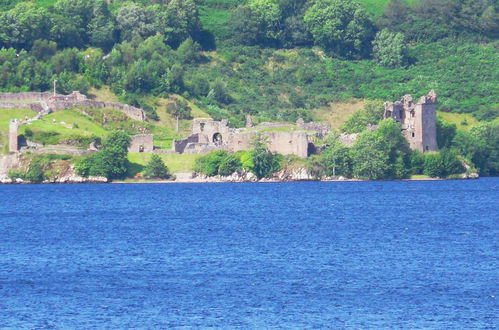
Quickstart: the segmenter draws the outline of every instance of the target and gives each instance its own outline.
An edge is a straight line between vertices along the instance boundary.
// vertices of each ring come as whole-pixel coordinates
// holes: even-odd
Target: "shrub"
[[[202,173],[208,176],[214,176],[218,174],[219,168],[223,161],[228,155],[228,153],[220,150],[221,151],[215,151],[207,155],[201,157],[196,160],[193,168],[195,172]]]
[[[151,158],[147,164],[144,172],[144,176],[148,178],[151,178],[166,179],[170,177],[170,175],[168,167],[167,167],[159,156],[155,154],[154,153],[151,157]]]
[[[223,176],[227,176],[232,174],[238,171],[242,168],[242,165],[240,160],[237,156],[233,155],[227,155],[222,161],[219,166],[218,170],[218,174],[219,174]]]
[[[45,177],[42,166],[39,161],[34,161],[30,167],[29,168],[24,177],[27,181],[34,183],[42,183]]]
[[[426,175],[434,178],[439,177],[443,177],[445,172],[445,171],[441,155],[438,153],[434,153],[436,154],[430,154],[425,156],[424,165],[424,169],[423,173]]]

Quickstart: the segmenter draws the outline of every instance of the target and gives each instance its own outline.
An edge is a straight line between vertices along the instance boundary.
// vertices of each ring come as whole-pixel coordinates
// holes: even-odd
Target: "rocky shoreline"
[[[94,183],[106,183],[125,184],[130,183],[134,184],[149,183],[163,183],[167,184],[180,183],[247,183],[256,182],[265,183],[288,182],[309,181],[332,182],[358,182],[367,180],[347,178],[341,176],[335,177],[314,178],[305,168],[296,168],[294,169],[284,169],[278,172],[271,178],[258,179],[253,173],[247,172],[235,173],[229,176],[217,176],[209,177],[205,175],[193,172],[181,173],[175,173],[171,180],[154,180],[136,179],[121,181],[111,181],[104,177],[95,176],[85,177],[72,173],[68,173],[55,179],[42,181],[43,184],[71,184]],[[13,180],[4,174],[0,174],[0,184],[27,184],[31,183],[20,179]],[[459,177],[450,178],[455,180],[478,179],[479,177],[476,173],[470,174],[463,174]],[[403,181],[424,181],[447,180],[440,178],[418,178],[406,179]]]

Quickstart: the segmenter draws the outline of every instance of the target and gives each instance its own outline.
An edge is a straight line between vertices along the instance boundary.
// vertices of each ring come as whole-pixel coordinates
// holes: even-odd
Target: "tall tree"
[[[366,57],[370,54],[371,44],[375,31],[373,22],[370,20],[367,14],[358,3],[348,0],[317,0],[306,12],[304,18],[306,24],[313,37],[316,44],[338,56],[353,58]]]
[[[391,68],[404,67],[408,61],[408,50],[405,36],[401,33],[395,33],[391,32],[387,29],[384,29],[377,33],[373,43],[373,54],[374,58],[380,65]]]

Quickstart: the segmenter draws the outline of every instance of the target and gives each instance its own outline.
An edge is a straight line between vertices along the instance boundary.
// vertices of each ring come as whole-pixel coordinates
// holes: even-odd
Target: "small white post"
[[[54,89],[53,91],[53,95],[55,98],[56,94],[56,86],[57,80],[54,80],[54,82],[53,86],[54,84],[53,89]]]

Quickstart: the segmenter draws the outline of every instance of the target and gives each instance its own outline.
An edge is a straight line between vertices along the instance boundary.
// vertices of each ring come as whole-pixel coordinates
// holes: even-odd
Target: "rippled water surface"
[[[173,327],[306,328],[494,328],[498,325],[499,273],[498,262],[499,222],[499,178],[474,181],[299,183],[251,184],[35,185],[0,186],[0,328],[169,328]]]

